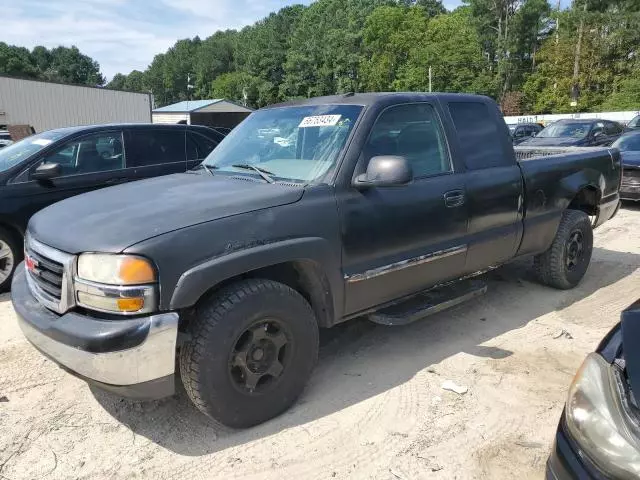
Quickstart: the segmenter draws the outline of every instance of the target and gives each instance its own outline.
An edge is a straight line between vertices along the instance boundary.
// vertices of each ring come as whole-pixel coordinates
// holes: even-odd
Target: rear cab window
[[[453,101],[448,103],[448,108],[458,135],[460,151],[467,170],[477,170],[496,167],[510,166],[514,165],[514,159],[508,156],[503,147],[505,133],[498,128],[499,122],[495,121],[495,114],[491,112],[486,104],[481,102],[459,102]]]

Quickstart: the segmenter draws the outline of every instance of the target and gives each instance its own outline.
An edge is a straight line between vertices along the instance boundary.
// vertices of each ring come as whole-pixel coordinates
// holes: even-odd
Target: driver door
[[[440,282],[459,277],[465,269],[468,212],[465,197],[465,173],[455,171],[436,108],[429,102],[391,106],[381,113],[363,149],[361,162],[363,170],[373,156],[398,155],[408,159],[412,167],[414,179],[410,184],[397,187],[378,187],[360,190],[353,187],[338,199],[342,228],[343,263],[346,285],[346,314],[352,314],[422,290]]]
[[[19,218],[28,218],[38,211],[54,203],[75,195],[126,181],[124,152],[122,146],[122,133],[119,129],[90,134],[68,141],[57,149],[38,160],[28,168],[9,181],[5,188],[7,197],[20,206]],[[32,175],[36,168],[44,163],[59,163],[62,172],[58,177],[48,180],[34,180]]]

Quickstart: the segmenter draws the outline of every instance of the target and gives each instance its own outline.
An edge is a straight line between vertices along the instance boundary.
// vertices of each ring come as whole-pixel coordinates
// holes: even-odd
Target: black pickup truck
[[[488,98],[466,94],[401,94],[346,94],[278,105],[253,113],[214,150],[197,170],[97,191],[59,202],[35,215],[29,223],[25,245],[25,268],[19,268],[12,283],[12,300],[26,338],[67,370],[103,388],[136,398],[155,398],[173,394],[176,359],[187,394],[202,412],[231,427],[247,427],[264,421],[288,409],[302,391],[317,360],[319,330],[362,315],[384,325],[401,325],[479,294],[487,288],[477,276],[517,257],[531,256],[540,281],[555,288],[568,289],[579,283],[591,262],[593,229],[611,218],[619,209],[620,159],[616,149],[567,150],[520,150],[517,162],[509,132],[496,104]]]

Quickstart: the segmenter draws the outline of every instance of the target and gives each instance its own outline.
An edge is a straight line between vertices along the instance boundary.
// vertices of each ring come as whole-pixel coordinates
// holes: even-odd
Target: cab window
[[[423,177],[451,172],[452,168],[443,134],[436,113],[431,105],[422,103],[414,104],[400,105],[388,108],[381,114],[373,128],[364,150],[367,162],[375,156],[394,155],[405,157],[411,164],[415,178]]]

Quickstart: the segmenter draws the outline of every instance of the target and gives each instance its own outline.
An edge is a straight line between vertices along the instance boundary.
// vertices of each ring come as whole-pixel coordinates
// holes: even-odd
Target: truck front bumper
[[[95,318],[75,311],[59,315],[43,307],[30,292],[23,265],[16,269],[12,284],[12,302],[21,328],[28,341],[44,354],[66,370],[92,384],[120,395],[140,399],[153,399],[172,395],[174,390],[175,357],[179,315],[173,312],[140,317],[112,320]]]

